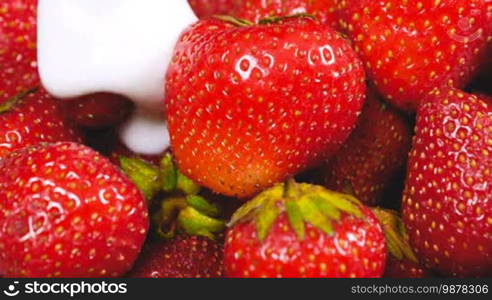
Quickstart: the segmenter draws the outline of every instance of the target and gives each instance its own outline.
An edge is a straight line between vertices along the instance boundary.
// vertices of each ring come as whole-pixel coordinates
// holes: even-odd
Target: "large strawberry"
[[[223,273],[223,246],[217,242],[203,237],[191,236],[189,237],[178,237],[170,241],[163,242],[149,246],[141,255],[129,277],[142,278],[213,278],[222,277]]]
[[[3,0],[0,4],[0,103],[39,84],[39,78],[37,66],[37,52],[36,48],[37,30],[36,26],[37,10],[37,0]]]
[[[409,160],[409,167],[403,203],[404,220],[417,256],[429,267],[447,276],[463,276],[492,275],[492,109],[490,101],[452,89],[436,90],[426,98],[418,111],[416,134]]]
[[[375,205],[382,199],[383,193],[388,186],[392,184],[395,177],[402,170],[406,163],[411,144],[412,131],[406,118],[393,108],[382,102],[375,93],[369,92],[366,103],[357,127],[339,152],[328,164],[326,168],[326,186],[331,189],[353,193],[358,199],[368,205]]]
[[[53,98],[42,88],[30,90],[20,94],[8,100],[0,105],[0,159],[15,150],[25,147],[35,145],[41,142],[47,142],[70,141],[80,142],[81,139],[79,133],[70,122],[66,121],[64,114],[63,114],[58,101]]]
[[[0,161],[0,252],[0,273],[8,277],[113,277],[120,276],[130,269],[145,239],[148,227],[147,207],[143,195],[129,179],[107,160],[88,148],[74,143],[62,142],[53,144],[44,144],[17,151]]]
[[[230,15],[255,22],[257,22],[264,18],[302,14],[309,14],[314,16],[324,24],[329,24],[333,26],[333,28],[339,28],[339,20],[338,11],[344,1],[336,0],[291,0],[287,1],[281,0],[271,0],[267,1],[263,0],[237,0],[233,7],[229,12]]]
[[[291,181],[285,184],[280,184],[262,193],[239,209],[232,219],[226,239],[224,258],[226,277],[267,277],[271,278],[286,277],[379,277],[383,274],[386,258],[386,250],[385,237],[378,221],[371,210],[361,204],[353,197],[329,191],[320,186],[305,184],[298,184]]]
[[[215,15],[228,15],[232,11],[235,4],[238,0],[188,0],[189,3],[196,15],[200,18],[204,18],[209,17]]]
[[[423,97],[435,87],[446,85],[462,88],[469,83],[484,57],[492,41],[492,0],[453,0],[419,1],[386,0],[384,1],[361,0],[350,1],[344,13],[347,31],[354,43],[355,48],[364,62],[370,76],[383,96],[402,109],[415,110]]]
[[[321,25],[310,18],[285,18],[263,25],[247,25],[243,22],[232,23],[214,19],[200,21],[187,30],[180,38],[167,77],[167,113],[173,149],[178,164],[183,173],[203,185],[217,192],[232,196],[245,197],[251,196],[267,187],[323,160],[338,150],[353,129],[365,99],[365,86],[363,69],[355,53],[340,35],[328,27]]]

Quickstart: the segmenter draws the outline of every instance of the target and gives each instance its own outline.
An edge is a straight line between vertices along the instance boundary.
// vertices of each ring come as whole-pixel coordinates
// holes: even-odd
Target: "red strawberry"
[[[236,0],[236,3],[229,14],[239,18],[249,20],[256,23],[262,19],[271,17],[292,15],[299,14],[309,14],[314,16],[324,24],[329,24],[337,29],[340,27],[339,22],[338,10],[342,5],[342,1],[338,0],[288,0],[290,1],[276,0],[265,1],[263,0]]]
[[[70,123],[66,121],[64,116],[59,106],[59,102],[53,98],[43,89],[34,89],[10,99],[6,102],[0,105],[0,159],[15,150],[43,142],[72,141],[81,142],[79,134]]]
[[[408,235],[401,219],[397,212],[379,208],[374,208],[373,212],[377,217],[381,224],[385,233],[386,241],[388,246],[389,254],[387,259],[384,277],[389,278],[424,278],[432,276],[428,271],[421,266],[417,258],[413,252],[409,243]]]
[[[451,0],[417,1],[386,0],[382,1],[361,0],[350,2],[344,12],[347,29],[356,49],[367,67],[368,74],[384,97],[400,108],[408,110],[415,110],[422,98],[435,87],[446,85],[462,88],[469,83],[486,54],[492,40],[492,0]]]
[[[88,128],[105,128],[117,125],[123,121],[131,113],[132,103],[126,97],[108,93],[97,93],[70,100],[64,100],[62,106],[69,119],[73,120],[77,125]]]
[[[227,233],[224,256],[225,274],[230,277],[379,277],[383,274],[386,257],[385,237],[379,223],[371,211],[350,196],[329,191],[320,186],[290,182],[286,184],[280,184],[264,192],[238,210],[231,220],[232,226]]]
[[[130,275],[135,278],[215,278],[222,277],[223,273],[223,247],[219,243],[204,237],[190,236],[192,237],[178,237],[172,240],[149,246],[148,250],[143,252]]]
[[[404,220],[407,227],[411,242],[418,257],[429,267],[447,276],[465,276],[492,275],[492,178],[492,107],[490,102],[481,98],[452,89],[436,90],[425,99],[418,112],[416,135],[409,161],[409,167],[403,203]]]
[[[0,4],[0,103],[1,103],[23,91],[39,85],[39,77],[37,69],[37,52],[36,48],[37,32],[36,24],[37,12],[37,0],[3,0]]]
[[[117,168],[104,158],[88,148],[74,143],[61,142],[53,144],[44,144],[14,152],[0,162],[0,209],[0,272],[8,277],[119,277],[129,270],[138,254],[146,236],[148,226],[147,207],[142,193]]]
[[[365,94],[364,74],[361,64],[348,44],[338,33],[308,18],[286,18],[264,25],[241,26],[214,19],[200,21],[185,32],[178,43],[167,75],[167,112],[174,155],[183,173],[202,185],[222,194],[244,198],[255,194],[269,186],[318,163],[338,150],[353,129],[364,102]]]
[[[406,164],[407,158],[411,145],[411,129],[406,118],[394,109],[380,101],[375,93],[369,93],[367,102],[357,127],[339,153],[329,163],[326,169],[326,186],[331,189],[342,192],[349,192],[368,205],[374,205],[380,202],[386,188],[393,183],[394,179]]]
[[[204,18],[209,17],[215,15],[228,15],[232,10],[237,0],[188,0],[189,3],[196,15],[200,18]]]

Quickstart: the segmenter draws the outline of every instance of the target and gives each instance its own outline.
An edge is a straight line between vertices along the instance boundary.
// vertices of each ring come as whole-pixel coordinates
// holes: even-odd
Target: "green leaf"
[[[268,234],[273,224],[279,215],[280,214],[280,210],[276,202],[280,199],[270,198],[265,204],[258,212],[256,219],[256,226],[258,237],[260,241],[264,241]]]
[[[296,201],[291,200],[287,200],[285,206],[286,204],[286,210],[289,221],[289,222],[291,226],[295,232],[298,238],[298,239],[303,240],[305,237],[305,226],[303,216],[301,211],[299,207],[296,202]]]
[[[175,190],[177,183],[177,169],[174,165],[172,155],[168,153],[162,159],[160,163],[160,171],[161,187],[163,191],[169,193]]]
[[[322,213],[317,206],[311,199],[308,194],[308,196],[304,196],[299,199],[297,203],[299,207],[302,214],[304,220],[314,226],[320,229],[328,235],[333,235],[334,231],[332,224],[329,218]]]
[[[177,183],[176,185],[177,189],[181,190],[184,194],[189,195],[195,195],[199,193],[201,188],[193,181],[189,178],[184,175],[178,170],[177,173]]]
[[[200,196],[196,195],[190,195],[186,197],[187,204],[204,214],[211,217],[216,217],[221,214],[221,209],[216,205],[207,201],[206,199]]]

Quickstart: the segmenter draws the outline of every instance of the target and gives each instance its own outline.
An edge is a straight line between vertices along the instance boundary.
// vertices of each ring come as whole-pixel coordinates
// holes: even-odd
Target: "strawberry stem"
[[[214,18],[218,19],[236,26],[239,27],[246,27],[254,25],[255,24],[247,20],[241,19],[235,17],[224,15],[215,15]]]

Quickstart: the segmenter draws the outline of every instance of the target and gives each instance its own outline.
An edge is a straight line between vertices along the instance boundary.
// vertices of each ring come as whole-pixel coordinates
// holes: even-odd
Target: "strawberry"
[[[317,164],[337,151],[353,129],[365,99],[365,86],[363,69],[356,55],[345,40],[335,31],[314,21],[310,18],[293,17],[273,20],[263,25],[246,25],[243,21],[229,22],[215,19],[203,20],[190,27],[181,37],[176,47],[173,59],[168,71],[166,102],[169,127],[173,152],[181,171],[199,184],[224,195],[246,198],[292,175]]]
[[[228,15],[232,10],[237,0],[188,0],[189,3],[196,15],[200,18],[204,18],[209,17],[215,15]]]
[[[145,251],[141,255],[129,277],[138,278],[218,278],[223,276],[223,246],[212,240],[202,237],[192,236],[190,237],[178,237],[170,241],[167,241],[152,245]]]
[[[229,14],[239,18],[257,22],[265,18],[280,16],[285,16],[299,14],[309,14],[316,17],[321,22],[324,24],[329,24],[338,29],[340,27],[338,20],[339,18],[338,11],[342,6],[342,1],[338,0],[291,0],[287,1],[279,0],[272,0],[268,1],[260,0],[236,0],[236,2]]]
[[[88,128],[106,128],[115,126],[124,121],[126,117],[128,117],[132,109],[132,102],[125,97],[109,93],[97,93],[70,100],[63,101],[62,105],[65,113],[69,119],[73,120],[77,125]]]
[[[492,41],[492,0],[451,0],[417,1],[386,0],[382,1],[360,0],[350,2],[342,12],[346,27],[355,47],[365,64],[369,76],[374,82],[382,96],[393,104],[405,110],[416,110],[422,98],[434,88],[445,85],[462,88],[469,83],[486,55]]]
[[[326,171],[326,186],[331,189],[342,192],[350,192],[367,205],[374,205],[380,202],[386,188],[393,183],[395,176],[404,168],[411,145],[412,130],[405,117],[391,107],[380,101],[375,93],[369,92],[367,101],[357,127],[339,152],[328,164]]]
[[[37,0],[3,0],[0,4],[0,104],[10,98],[35,86],[39,85],[39,77],[37,67],[37,52],[36,48],[37,34],[36,30],[37,16]]]
[[[490,101],[453,89],[436,89],[426,98],[418,111],[416,134],[409,160],[408,173],[403,201],[404,221],[407,227],[411,242],[417,255],[426,266],[446,276],[471,276],[492,275],[492,172],[492,107]]]
[[[112,277],[121,276],[130,269],[139,252],[147,233],[148,225],[147,207],[143,195],[130,180],[125,177],[115,166],[92,150],[84,146],[68,142],[60,142],[52,144],[42,144],[14,152],[0,162],[0,208],[0,272],[8,277]]]
[[[291,180],[284,184],[280,184],[262,193],[239,209],[232,218],[226,238],[224,258],[225,273],[227,277],[265,277],[269,278],[292,277],[379,277],[383,274],[387,251],[383,232],[378,221],[371,210],[361,204],[353,197],[329,191],[320,186],[305,184],[297,184]]]
[[[389,278],[425,278],[431,276],[430,272],[421,266],[417,258],[413,252],[409,243],[409,238],[402,220],[397,212],[390,210],[379,208],[374,208],[373,212],[380,222],[384,230],[389,252],[385,270],[384,277]]]
[[[12,98],[0,105],[0,158],[4,157],[9,153],[15,150],[43,142],[71,141],[80,142],[81,140],[80,135],[74,128],[71,123],[66,121],[64,116],[59,106],[59,102],[53,98],[43,89],[33,89]]]

